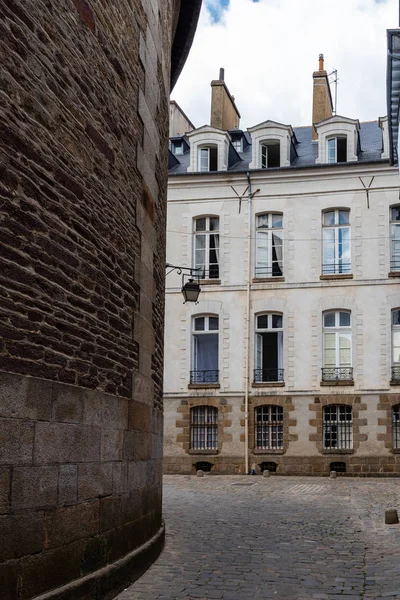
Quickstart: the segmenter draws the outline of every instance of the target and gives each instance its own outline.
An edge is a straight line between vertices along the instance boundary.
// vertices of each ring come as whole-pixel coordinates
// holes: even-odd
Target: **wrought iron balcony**
[[[200,269],[196,272],[196,278],[203,280],[214,279],[219,279],[220,275],[220,271],[218,263],[214,265],[210,265],[210,269],[202,269],[198,267],[196,268]]]
[[[351,263],[349,262],[347,263],[342,262],[338,263],[328,263],[322,264],[322,274],[325,275],[349,274],[351,274]]]
[[[335,382],[340,381],[353,381],[353,367],[330,367],[328,368],[322,368],[322,381],[331,381]]]
[[[391,271],[393,272],[400,271],[400,258],[393,258],[391,261]]]
[[[219,370],[195,370],[190,372],[190,384],[215,384],[219,382]]]
[[[254,369],[254,383],[261,383],[280,382],[284,382],[284,369],[269,368],[267,369]]]
[[[400,384],[400,365],[395,365],[397,366],[392,366],[391,373],[391,380],[394,382],[399,382]]]
[[[260,266],[255,268],[255,277],[258,278],[283,277],[283,265],[279,266],[279,263],[273,263],[272,266]]]

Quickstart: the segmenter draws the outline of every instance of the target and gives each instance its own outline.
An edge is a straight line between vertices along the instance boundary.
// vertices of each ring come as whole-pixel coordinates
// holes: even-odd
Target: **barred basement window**
[[[353,445],[353,440],[352,407],[344,405],[329,405],[324,408],[323,439],[323,448],[331,450],[336,450],[352,449]]]
[[[346,463],[344,462],[333,462],[331,463],[330,464],[330,471],[334,471],[338,473],[342,472],[346,472]]]
[[[201,470],[204,472],[211,472],[212,467],[213,467],[212,463],[210,463],[205,461],[201,461],[194,464],[196,472],[197,471]]]
[[[400,449],[400,404],[399,404],[395,406],[394,405],[393,410],[392,430],[393,432],[393,448],[396,449]]]
[[[264,449],[268,450],[273,449],[279,449],[283,448],[283,408],[279,406],[260,406],[255,409],[255,418],[256,422],[255,427],[255,447],[258,449]]]
[[[218,409],[214,407],[204,406],[191,408],[191,448],[199,450],[214,450],[218,448]]]
[[[277,472],[277,463],[273,462],[262,462],[260,466],[261,472],[263,472],[266,470],[268,470],[270,472]]]

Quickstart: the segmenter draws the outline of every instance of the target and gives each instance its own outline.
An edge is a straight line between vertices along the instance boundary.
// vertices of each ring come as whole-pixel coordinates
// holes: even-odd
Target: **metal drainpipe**
[[[245,357],[245,451],[244,455],[245,461],[245,474],[249,474],[249,454],[248,450],[249,446],[249,428],[248,419],[249,397],[249,369],[250,335],[250,316],[251,266],[251,240],[252,218],[252,192],[250,174],[251,173],[247,172],[248,188],[248,253],[247,276],[247,291],[246,314],[246,334]]]

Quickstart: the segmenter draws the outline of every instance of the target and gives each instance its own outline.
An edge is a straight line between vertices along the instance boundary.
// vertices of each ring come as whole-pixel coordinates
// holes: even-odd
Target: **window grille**
[[[400,449],[400,404],[393,407],[392,415],[393,417],[392,423],[393,439],[393,448],[396,449]]]
[[[353,445],[353,434],[352,411],[352,407],[344,405],[329,405],[324,408],[323,439],[323,444],[325,449],[333,450],[337,449],[339,450],[352,449]]]
[[[257,449],[264,449],[268,450],[273,449],[279,449],[283,448],[283,408],[279,406],[260,406],[255,409],[255,444]]]
[[[263,472],[266,470],[268,470],[270,472],[277,472],[277,467],[278,467],[277,463],[273,462],[262,462],[260,466],[261,472]]]
[[[218,409],[214,407],[202,406],[191,408],[191,448],[199,450],[214,450],[218,448]]]
[[[338,473],[345,472],[346,472],[346,463],[344,462],[333,462],[331,463],[330,464],[330,471],[334,471]]]
[[[195,463],[195,469],[196,471],[201,470],[204,472],[211,472],[212,467],[213,467],[212,463],[204,461],[202,461]]]

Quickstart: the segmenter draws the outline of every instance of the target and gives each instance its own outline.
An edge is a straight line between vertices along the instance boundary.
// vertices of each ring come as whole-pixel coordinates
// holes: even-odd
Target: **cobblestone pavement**
[[[200,478],[193,476],[166,476],[164,482],[164,515],[167,531],[165,548],[159,559],[137,582],[117,596],[116,600],[143,600],[202,599],[246,600],[257,598],[302,599],[354,599],[400,598],[400,525],[384,525],[384,513],[387,508],[400,508],[400,479],[377,479],[289,477],[211,476]]]

